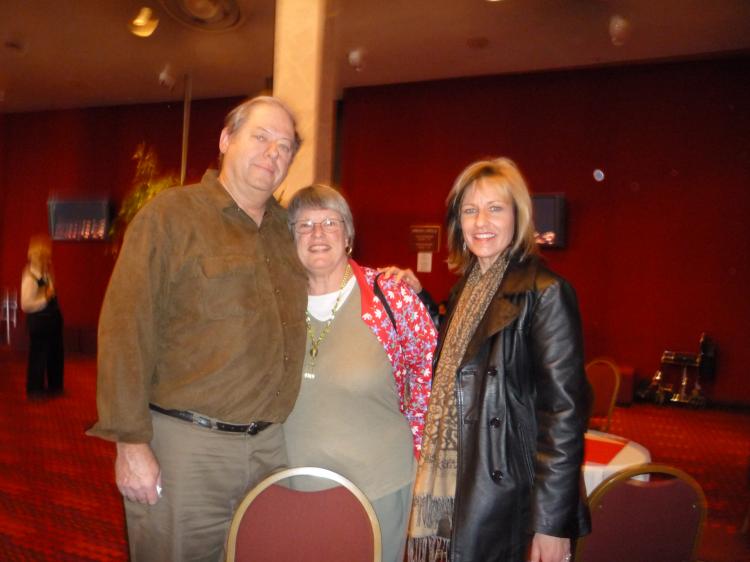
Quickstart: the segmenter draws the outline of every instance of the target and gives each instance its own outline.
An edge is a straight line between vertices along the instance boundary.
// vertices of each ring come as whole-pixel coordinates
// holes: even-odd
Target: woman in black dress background
[[[52,253],[51,241],[47,235],[39,235],[31,238],[28,250],[28,262],[23,271],[21,287],[21,308],[26,314],[30,341],[27,377],[27,396],[33,398],[49,395],[60,395],[63,391],[64,358],[63,341],[63,318],[57,301],[51,257]]]

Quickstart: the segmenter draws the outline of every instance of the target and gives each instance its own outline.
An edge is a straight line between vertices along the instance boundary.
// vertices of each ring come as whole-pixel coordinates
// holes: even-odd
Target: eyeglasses
[[[320,225],[324,233],[336,233],[341,229],[340,224],[345,222],[342,219],[326,218],[321,221],[317,222],[308,219],[308,220],[295,221],[292,224],[296,233],[303,235],[310,234],[313,232],[316,225]]]

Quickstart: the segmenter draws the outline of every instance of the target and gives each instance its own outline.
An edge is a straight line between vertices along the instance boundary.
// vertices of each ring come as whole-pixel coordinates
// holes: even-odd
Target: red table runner
[[[584,462],[589,463],[593,463],[606,465],[610,463],[619,452],[625,447],[626,443],[614,440],[600,438],[586,435],[585,446]]]

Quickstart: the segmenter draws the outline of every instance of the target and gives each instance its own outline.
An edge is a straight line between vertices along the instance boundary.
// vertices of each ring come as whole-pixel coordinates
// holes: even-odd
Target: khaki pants
[[[285,467],[287,462],[282,425],[274,424],[254,436],[208,430],[187,422],[152,412],[154,435],[151,445],[162,470],[162,496],[156,505],[148,506],[125,500],[125,507],[131,562],[174,562],[193,561],[218,562],[224,560],[224,548],[230,521],[236,507],[250,488],[274,470]]]

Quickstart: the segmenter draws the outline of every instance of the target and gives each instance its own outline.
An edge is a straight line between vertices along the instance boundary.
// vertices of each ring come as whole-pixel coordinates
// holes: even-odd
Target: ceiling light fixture
[[[159,0],[166,11],[174,18],[185,25],[198,29],[208,31],[223,31],[236,27],[241,21],[241,13],[236,0]]]
[[[154,16],[151,8],[147,7],[141,7],[138,14],[129,24],[128,27],[132,34],[141,37],[148,37],[153,34],[157,27],[160,20]]]

